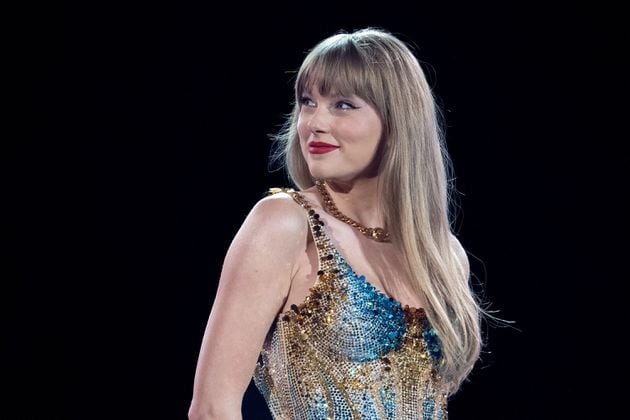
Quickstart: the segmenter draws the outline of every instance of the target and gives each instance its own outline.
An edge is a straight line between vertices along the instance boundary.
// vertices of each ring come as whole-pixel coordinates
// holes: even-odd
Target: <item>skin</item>
[[[289,310],[291,304],[302,302],[315,281],[317,269],[317,255],[303,209],[287,194],[278,194],[263,198],[253,207],[231,244],[226,255],[217,291],[201,346],[194,383],[193,397],[189,410],[189,420],[220,419],[224,420],[241,419],[241,402],[251,378],[266,335],[279,313]],[[382,226],[382,216],[378,210],[376,188],[378,177],[372,169],[382,136],[382,124],[375,109],[359,97],[322,96],[316,92],[310,92],[302,97],[298,128],[301,148],[312,175],[329,181],[331,195],[341,212],[369,226]],[[399,271],[402,264],[392,244],[375,242],[363,236],[355,229],[326,213],[316,190],[312,188],[302,192],[325,222],[333,240],[351,265],[379,289],[400,299],[403,304],[419,307],[424,302],[412,296],[399,282],[387,281],[387,288],[381,279],[401,279],[404,274]],[[307,142],[314,140],[337,145],[340,149],[321,155],[309,154]]]
[[[299,254],[304,253],[308,233],[303,209],[295,204],[285,193],[264,198],[255,205],[239,230],[229,248],[225,258],[216,295],[202,342],[195,376],[193,395],[188,415],[191,420],[221,419],[226,420],[241,419],[241,405],[244,394],[251,379],[257,359],[267,333],[286,298],[292,279],[296,276]]]
[[[302,153],[313,177],[331,180],[350,186],[360,178],[374,179],[376,175],[370,172],[370,164],[374,159],[381,140],[383,128],[377,111],[367,102],[355,95],[349,97],[333,96],[323,96],[316,92],[308,92],[302,95],[297,127]],[[309,153],[308,141],[320,141],[340,147],[332,152],[322,154],[315,154]]]

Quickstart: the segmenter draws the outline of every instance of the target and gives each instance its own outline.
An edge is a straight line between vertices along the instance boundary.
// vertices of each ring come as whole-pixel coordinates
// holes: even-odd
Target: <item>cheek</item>
[[[350,140],[353,146],[363,149],[366,153],[370,153],[371,150],[377,148],[381,135],[381,127],[373,122],[369,121],[358,121],[343,127],[344,134],[346,133],[345,137]]]
[[[299,117],[298,116],[297,127],[297,132],[301,142],[303,142],[307,140],[308,132],[308,128],[304,119]]]
[[[366,143],[375,150],[377,149],[382,137],[382,132],[383,128],[381,123],[379,119],[375,118],[366,121],[363,127]]]
[[[379,125],[369,124],[365,124],[360,127],[355,127],[353,141],[351,145],[353,151],[352,154],[357,163],[363,163],[367,161],[371,161],[377,153],[381,138],[381,131]]]
[[[306,159],[308,155],[308,149],[307,145],[308,137],[307,131],[305,130],[305,126],[298,121],[297,126],[297,132],[298,140],[297,138],[298,143],[297,145],[301,151],[302,152],[302,156]]]

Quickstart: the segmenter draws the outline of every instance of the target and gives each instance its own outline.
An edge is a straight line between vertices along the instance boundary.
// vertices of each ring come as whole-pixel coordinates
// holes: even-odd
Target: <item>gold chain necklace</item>
[[[380,242],[390,242],[389,233],[384,229],[379,227],[373,228],[368,228],[340,212],[334,203],[330,195],[326,189],[324,181],[316,180],[315,183],[319,192],[322,196],[325,210],[338,219],[352,226],[371,239]]]

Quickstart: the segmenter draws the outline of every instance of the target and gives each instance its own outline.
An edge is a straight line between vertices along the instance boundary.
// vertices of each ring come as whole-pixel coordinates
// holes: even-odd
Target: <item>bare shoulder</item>
[[[305,249],[308,239],[308,223],[305,211],[288,193],[277,193],[265,197],[256,202],[249,212],[234,240],[241,248],[264,254],[268,257],[294,260],[298,255],[299,250]]]
[[[284,295],[288,289],[288,285],[297,268],[300,255],[306,249],[308,237],[308,223],[305,211],[291,196],[285,193],[279,193],[262,198],[254,204],[231,243],[225,258],[224,266],[226,282],[230,282],[230,279],[256,279],[261,282],[264,287],[274,286],[279,295]]]
[[[272,229],[280,229],[280,233],[301,236],[306,236],[308,226],[305,211],[288,193],[281,192],[267,196],[259,200],[253,207],[247,218],[252,218],[262,225]]]

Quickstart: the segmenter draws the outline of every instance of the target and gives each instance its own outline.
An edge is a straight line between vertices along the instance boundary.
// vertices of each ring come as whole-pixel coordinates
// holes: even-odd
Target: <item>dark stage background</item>
[[[618,10],[546,2],[496,6],[389,2],[328,4],[317,2],[274,6],[162,4],[112,4],[33,7],[24,14],[18,69],[28,79],[29,121],[21,137],[8,148],[10,207],[15,213],[6,226],[11,245],[6,254],[17,281],[8,283],[5,298],[11,323],[6,372],[16,375],[12,390],[26,399],[15,418],[69,419],[121,418],[186,419],[197,356],[225,252],[247,213],[270,186],[289,186],[283,173],[268,171],[269,135],[278,129],[290,107],[293,75],[309,47],[340,29],[351,30],[374,25],[388,30],[415,45],[445,116],[447,145],[454,163],[460,210],[456,231],[471,255],[472,270],[500,317],[514,321],[513,327],[486,327],[487,347],[472,376],[450,403],[450,419],[525,419],[604,418],[615,402],[609,380],[618,374],[614,358],[626,358],[611,325],[621,311],[612,303],[621,274],[613,268],[618,226],[625,213],[611,207],[622,193],[615,185],[621,119],[627,81],[621,79],[629,39]],[[243,406],[244,419],[270,419],[260,395],[250,387]]]

